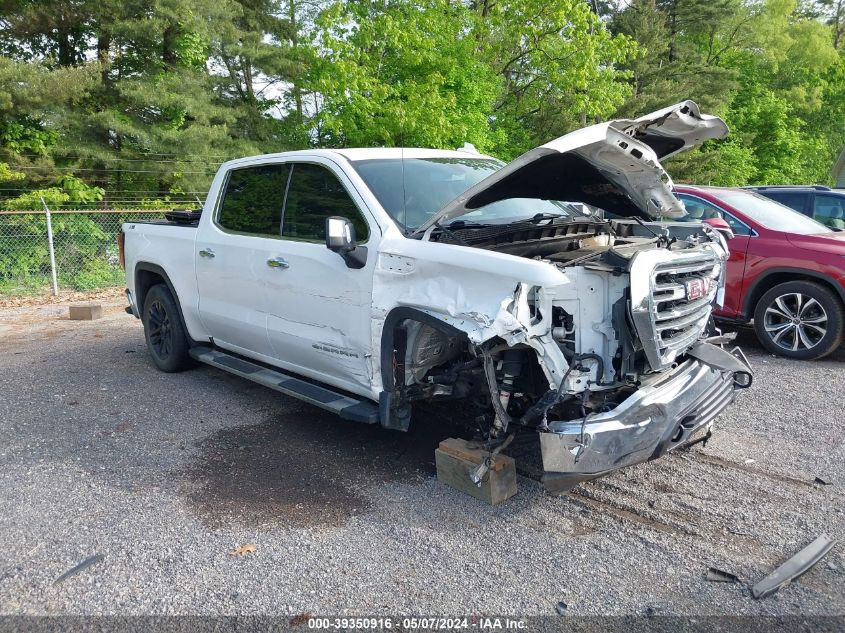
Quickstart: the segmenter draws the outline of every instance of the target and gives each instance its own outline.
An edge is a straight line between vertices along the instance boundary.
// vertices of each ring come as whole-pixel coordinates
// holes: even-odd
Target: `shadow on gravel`
[[[453,429],[423,414],[412,433],[407,434],[348,422],[306,405],[294,404],[290,414],[272,417],[259,424],[226,428],[198,442],[199,456],[185,472],[188,500],[203,522],[212,527],[233,523],[252,525],[284,524],[294,526],[330,526],[342,524],[353,515],[369,508],[369,502],[361,487],[373,482],[388,482],[434,475],[434,450],[440,441],[454,433]]]

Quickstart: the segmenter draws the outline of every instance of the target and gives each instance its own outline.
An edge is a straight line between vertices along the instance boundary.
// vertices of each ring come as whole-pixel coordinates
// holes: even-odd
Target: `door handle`
[[[211,258],[215,257],[215,255],[212,249],[208,248],[204,248],[199,251],[199,255],[202,257]]]
[[[268,267],[286,269],[290,267],[289,263],[284,258],[280,257],[275,257],[277,258],[272,258],[267,260]]]

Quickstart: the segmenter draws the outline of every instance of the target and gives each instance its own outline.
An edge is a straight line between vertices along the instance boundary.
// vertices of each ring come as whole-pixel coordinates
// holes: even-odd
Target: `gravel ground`
[[[845,551],[841,543],[809,573],[768,599],[752,600],[748,587],[823,531],[840,542],[845,538],[845,431],[842,421],[845,352],[815,364],[791,362],[767,355],[747,332],[740,337],[756,370],[755,383],[717,423],[717,432],[710,443],[582,485],[568,496],[550,496],[534,481],[520,477],[520,494],[494,509],[436,482],[432,449],[448,433],[434,416],[420,416],[415,433],[408,435],[353,424],[220,371],[204,367],[172,376],[155,371],[145,352],[141,325],[112,300],[102,321],[70,322],[62,305],[0,308],[0,614],[477,614],[552,615],[562,599],[571,615],[672,614],[845,614]],[[96,553],[105,558],[55,586],[56,577]],[[738,575],[740,583],[705,582],[709,565]],[[233,555],[234,548],[253,543],[255,552]],[[816,476],[833,485],[813,485]]]

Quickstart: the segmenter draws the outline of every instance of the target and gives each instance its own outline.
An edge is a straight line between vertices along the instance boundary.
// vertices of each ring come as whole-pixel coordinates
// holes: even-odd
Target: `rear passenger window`
[[[289,164],[271,164],[232,170],[229,175],[218,218],[219,225],[225,229],[237,232],[279,237],[285,191],[290,168]]]
[[[845,196],[838,196],[826,194],[816,194],[814,205],[814,212],[813,216],[815,220],[831,228],[840,229],[845,229],[845,200]]]
[[[325,167],[316,164],[298,163],[294,165],[288,191],[283,220],[282,236],[305,241],[325,242],[325,219],[332,216],[340,216],[349,219],[354,225],[358,242],[365,242],[369,235],[368,226],[353,200],[337,177]]]

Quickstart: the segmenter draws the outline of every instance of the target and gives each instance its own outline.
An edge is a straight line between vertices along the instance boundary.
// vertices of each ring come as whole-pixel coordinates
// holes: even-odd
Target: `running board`
[[[377,404],[338,393],[329,389],[262,366],[222,351],[205,346],[198,346],[190,349],[190,354],[194,359],[247,379],[280,392],[337,414],[343,419],[370,424],[379,423],[379,409]]]

